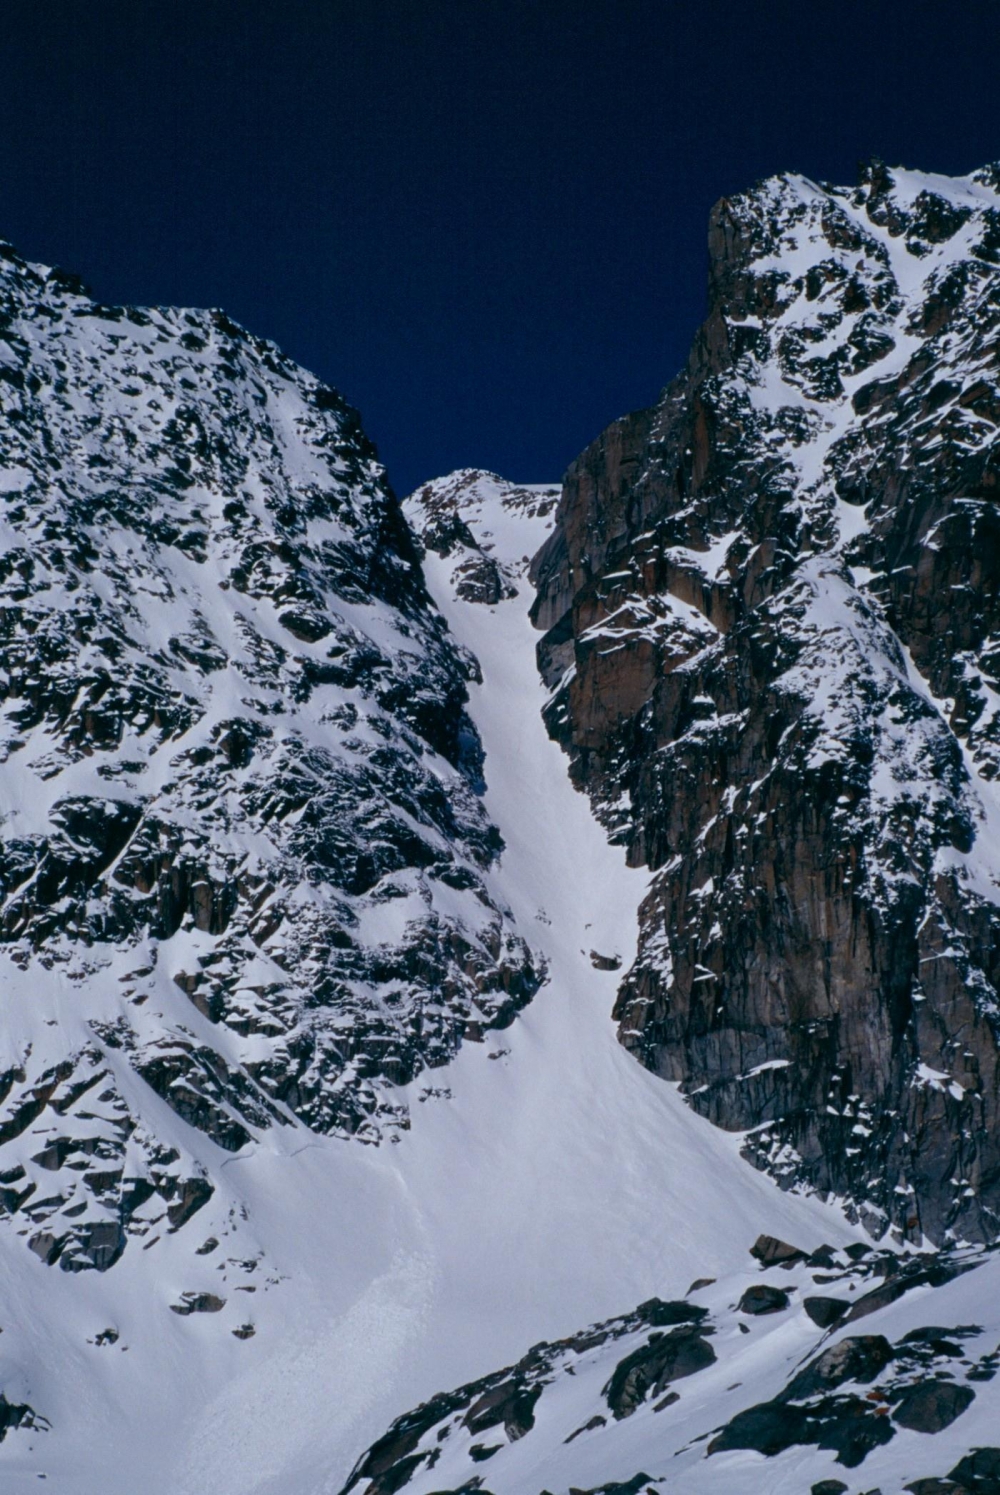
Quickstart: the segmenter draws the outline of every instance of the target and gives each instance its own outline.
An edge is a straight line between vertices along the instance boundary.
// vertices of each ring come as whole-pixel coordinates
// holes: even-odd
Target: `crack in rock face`
[[[849,190],[783,175],[717,205],[710,220],[710,309],[687,364],[654,408],[618,420],[569,467],[554,533],[533,562],[539,663],[554,691],[546,721],[610,833],[655,874],[642,910],[639,955],[621,986],[616,1009],[621,1042],[654,1072],[680,1083],[692,1106],[721,1127],[747,1133],[745,1156],[787,1186],[841,1197],[872,1232],[909,1240],[994,1239],[1000,1231],[1000,519],[997,430],[1000,425],[1000,171],[993,166],[964,179],[927,178],[874,163]]]

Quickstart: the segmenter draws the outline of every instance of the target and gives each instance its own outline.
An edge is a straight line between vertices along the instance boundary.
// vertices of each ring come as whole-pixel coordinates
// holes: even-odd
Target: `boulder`
[[[778,1238],[761,1233],[749,1253],[766,1267],[775,1265],[790,1266],[807,1259],[807,1253]]]
[[[603,1392],[614,1418],[620,1420],[631,1415],[651,1391],[658,1396],[672,1381],[697,1373],[716,1361],[715,1351],[697,1326],[683,1326],[664,1334],[653,1334],[647,1343],[624,1358],[616,1367]]]
[[[826,1329],[837,1323],[845,1314],[851,1305],[844,1300],[822,1296],[810,1296],[803,1299],[803,1308],[807,1315],[819,1328]]]
[[[893,1419],[902,1427],[928,1434],[935,1434],[950,1426],[971,1404],[976,1394],[969,1386],[942,1379],[929,1379],[905,1389],[893,1407]]]
[[[739,1311],[749,1315],[761,1316],[781,1311],[789,1307],[789,1294],[785,1291],[767,1284],[758,1284],[750,1287],[744,1292],[739,1302]]]
[[[826,1392],[848,1381],[871,1382],[894,1357],[893,1347],[883,1335],[846,1337],[825,1350],[793,1378],[782,1393],[781,1400],[801,1400],[821,1392]]]
[[[949,1477],[968,1489],[971,1495],[1000,1495],[1000,1447],[979,1447],[963,1457],[950,1472]]]
[[[717,1279],[713,1278],[701,1277],[692,1282],[687,1292],[688,1296],[697,1291],[714,1284]]]
[[[196,1313],[212,1313],[219,1312],[225,1305],[225,1299],[209,1292],[184,1292],[181,1297],[181,1302],[169,1305],[175,1314],[185,1316]]]
[[[799,1407],[777,1402],[770,1402],[751,1407],[737,1414],[708,1444],[708,1454],[737,1449],[751,1449],[768,1456],[777,1455],[793,1445],[811,1442],[812,1425],[808,1413]]]

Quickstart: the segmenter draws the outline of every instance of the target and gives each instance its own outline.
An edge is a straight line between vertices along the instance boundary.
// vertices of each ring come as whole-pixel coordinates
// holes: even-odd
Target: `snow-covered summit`
[[[561,490],[559,485],[520,485],[479,469],[461,469],[420,486],[404,503],[404,511],[425,548],[452,562],[455,594],[463,600],[493,603],[518,595],[531,559],[551,533],[552,519]]]

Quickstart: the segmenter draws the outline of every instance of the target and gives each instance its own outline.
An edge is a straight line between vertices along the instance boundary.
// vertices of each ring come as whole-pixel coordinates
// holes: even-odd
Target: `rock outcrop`
[[[836,1281],[840,1293],[872,1298],[878,1282],[899,1284],[902,1293],[929,1287],[934,1297],[920,1296],[920,1312],[962,1315],[978,1295],[988,1302],[998,1263],[991,1250],[971,1249],[902,1257],[890,1251],[839,1252],[826,1247],[791,1260],[782,1301],[748,1327],[739,1323],[749,1296],[768,1285],[741,1279],[691,1290],[702,1302],[649,1300],[630,1312],[556,1342],[536,1344],[517,1364],[430,1400],[397,1420],[356,1464],[342,1495],[428,1495],[486,1487],[474,1467],[489,1459],[489,1482],[499,1489],[583,1493],[581,1469],[606,1482],[586,1489],[624,1490],[641,1460],[643,1488],[713,1492],[789,1481],[789,1488],[809,1488],[807,1469],[855,1468],[900,1441],[880,1468],[885,1488],[900,1488],[895,1470],[941,1467],[933,1439],[968,1414],[997,1372],[996,1331],[960,1318],[949,1328],[923,1323],[903,1334],[891,1327],[894,1298],[881,1300],[875,1325],[862,1331],[824,1334],[811,1323],[805,1295],[815,1281]],[[726,1456],[757,1455],[776,1462],[773,1475],[752,1464],[726,1462]],[[971,1448],[965,1462],[989,1472],[989,1450]],[[930,1495],[953,1487],[928,1482],[906,1488]],[[812,1484],[827,1495],[848,1489],[842,1481]],[[959,1280],[978,1270],[979,1283]]]
[[[710,223],[710,309],[686,367],[654,407],[615,422],[568,470],[554,535],[534,561],[540,663],[554,691],[547,720],[609,831],[656,874],[642,912],[639,956],[621,986],[616,1010],[621,1040],[649,1069],[680,1084],[694,1108],[720,1126],[747,1133],[746,1155],[784,1184],[843,1197],[871,1230],[912,1240],[993,1239],[1000,1231],[1000,443],[1000,167],[951,181],[872,164],[852,190],[781,176],[716,206]]]

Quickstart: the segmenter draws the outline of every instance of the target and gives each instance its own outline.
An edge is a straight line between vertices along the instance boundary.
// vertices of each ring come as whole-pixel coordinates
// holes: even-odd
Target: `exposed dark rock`
[[[974,1450],[962,1458],[950,1472],[950,1478],[967,1487],[972,1495],[1000,1495],[1000,1448],[990,1447],[982,1447]]]
[[[620,1361],[602,1393],[615,1419],[619,1420],[632,1414],[650,1393],[656,1397],[673,1381],[697,1373],[715,1362],[716,1356],[702,1329],[692,1325],[674,1329],[668,1333],[652,1335],[647,1343]]]
[[[963,1355],[962,1347],[954,1341],[954,1337],[963,1338],[977,1335],[982,1332],[981,1326],[965,1326],[951,1330],[935,1326],[925,1326],[910,1331],[903,1336],[897,1348],[902,1351],[911,1346],[924,1347],[935,1357],[957,1357]]]
[[[819,1393],[824,1393],[848,1381],[864,1383],[872,1381],[894,1358],[893,1345],[882,1335],[866,1335],[843,1338],[823,1351],[791,1379],[782,1394],[782,1400],[801,1400]]]
[[[476,1477],[462,1484],[459,1488],[448,1491],[436,1491],[433,1495],[490,1495],[490,1492],[483,1487],[481,1477]]]
[[[951,1380],[930,1379],[905,1389],[894,1403],[892,1413],[894,1419],[900,1426],[923,1433],[934,1434],[951,1425],[971,1404],[976,1394],[970,1386],[958,1384]]]
[[[470,1445],[469,1454],[470,1458],[475,1462],[482,1462],[487,1460],[497,1453],[503,1445],[501,1444],[486,1445],[478,1443]]]
[[[762,1234],[757,1239],[750,1251],[751,1255],[766,1267],[778,1265],[783,1266],[790,1266],[806,1259],[806,1253],[777,1238]]]
[[[579,1428],[573,1431],[564,1441],[568,1444],[583,1433],[592,1431],[607,1424],[607,1419],[600,1414],[596,1414],[583,1425]]]
[[[221,1311],[225,1304],[225,1299],[208,1292],[199,1292],[189,1291],[182,1294],[180,1303],[170,1305],[171,1311],[182,1316],[198,1313],[215,1313]]]
[[[515,1374],[510,1380],[491,1386],[478,1397],[463,1419],[464,1426],[474,1433],[480,1433],[502,1424],[510,1442],[514,1441],[530,1430],[534,1423],[533,1409],[543,1388],[538,1384],[528,1384],[522,1376]]]
[[[871,1450],[892,1440],[894,1430],[887,1416],[869,1401],[852,1395],[825,1398],[804,1408],[782,1401],[761,1404],[738,1414],[709,1444],[708,1454],[739,1448],[755,1449],[767,1455],[775,1455],[794,1445],[811,1444],[835,1452],[838,1461],[850,1469],[859,1465]]]
[[[363,1480],[366,1495],[394,1495],[429,1455],[412,1453],[424,1434],[463,1405],[467,1405],[472,1393],[485,1383],[475,1383],[474,1387],[449,1395],[440,1395],[395,1421],[389,1431],[368,1450],[353,1470],[344,1488],[344,1495]]]
[[[708,1445],[708,1454],[735,1449],[752,1449],[769,1456],[775,1455],[794,1445],[813,1441],[810,1435],[814,1426],[806,1410],[775,1401],[749,1408],[737,1414],[730,1422]]]
[[[1000,1495],[1000,1449],[986,1447],[975,1449],[961,1459],[946,1477],[932,1477],[916,1480],[904,1487],[912,1495]]]
[[[841,1299],[819,1296],[810,1296],[803,1299],[803,1308],[810,1319],[821,1328],[828,1328],[842,1319],[850,1307],[850,1303]]]
[[[741,1311],[749,1315],[760,1316],[784,1310],[789,1306],[789,1294],[785,1291],[767,1284],[756,1284],[746,1289],[741,1298],[738,1306]]]
[[[648,1474],[641,1472],[623,1482],[612,1482],[585,1490],[570,1486],[569,1495],[638,1495],[643,1488],[651,1486],[651,1478]]]
[[[167,1216],[172,1230],[179,1230],[200,1209],[210,1200],[215,1190],[207,1179],[202,1177],[196,1177],[183,1181],[177,1197],[168,1207]],[[199,1254],[204,1254],[204,1248],[199,1248]]]
[[[851,1306],[843,1322],[852,1323],[888,1306],[913,1289],[927,1285],[942,1286],[956,1277],[981,1265],[982,1257],[955,1261],[933,1256],[920,1256],[907,1261],[894,1258],[885,1265],[893,1267],[893,1274],[883,1284],[862,1295]]]
[[[9,1431],[21,1428],[48,1428],[47,1420],[37,1415],[33,1408],[26,1404],[9,1402],[3,1392],[0,1392],[0,1442],[1,1444]]]

